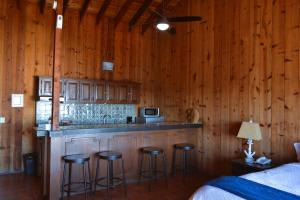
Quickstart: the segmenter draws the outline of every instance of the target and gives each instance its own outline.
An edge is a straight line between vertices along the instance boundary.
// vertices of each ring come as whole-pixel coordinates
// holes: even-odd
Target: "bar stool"
[[[155,180],[157,180],[160,175],[163,175],[165,178],[167,184],[167,164],[164,151],[163,149],[156,147],[144,147],[140,149],[141,153],[140,165],[139,176],[139,183],[140,183],[142,178],[145,178],[149,180],[149,191],[151,191],[152,182]],[[163,170],[158,170],[157,167],[157,160],[160,155],[162,158],[163,164]],[[144,155],[147,155],[149,164],[147,170],[143,170]]]
[[[116,186],[123,184],[125,195],[126,197],[127,193],[127,186],[125,174],[124,165],[124,161],[122,158],[122,154],[118,152],[110,151],[103,151],[95,154],[97,158],[96,174],[95,178],[94,189],[94,193],[96,190],[97,185],[98,186],[107,188],[107,193],[109,196],[109,189],[113,188]],[[116,177],[114,176],[113,169],[113,161],[117,161],[115,160],[121,160],[121,162],[122,178]],[[107,162],[107,175],[104,177],[97,177],[99,176],[100,164],[100,160],[106,160]],[[106,181],[106,183],[102,183],[102,182]]]
[[[63,175],[61,189],[61,199],[63,199],[64,195],[64,194],[66,191],[69,198],[70,194],[70,193],[77,192],[81,192],[82,190],[77,191],[74,189],[72,189],[72,186],[75,185],[83,185],[83,189],[85,193],[85,199],[87,199],[87,190],[90,189],[91,189],[91,184],[90,167],[89,162],[90,158],[88,155],[80,154],[76,154],[72,155],[68,155],[63,157],[64,163]],[[72,165],[74,164],[80,164],[82,167],[83,177],[83,181],[77,182],[72,182],[71,178],[72,176]],[[68,182],[69,183],[65,183],[65,177],[67,165],[69,165]],[[86,175],[86,171],[85,166],[87,163],[88,169],[89,182],[87,182]]]
[[[172,174],[175,175],[177,169],[176,162],[176,154],[177,150],[182,151],[182,164],[181,169],[183,173],[184,177],[185,176],[187,175],[188,161],[188,153],[192,151],[193,150],[195,146],[193,144],[185,143],[181,143],[177,144],[174,144],[173,155],[172,170]]]

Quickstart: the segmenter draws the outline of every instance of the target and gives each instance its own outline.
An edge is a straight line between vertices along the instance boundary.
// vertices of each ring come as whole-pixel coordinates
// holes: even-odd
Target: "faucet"
[[[103,116],[103,123],[106,124],[107,122],[107,118],[111,118],[110,119],[112,118],[111,115],[106,114],[106,115]]]

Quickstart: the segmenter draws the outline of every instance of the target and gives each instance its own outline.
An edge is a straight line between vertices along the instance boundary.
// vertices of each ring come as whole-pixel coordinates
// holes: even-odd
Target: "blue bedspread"
[[[211,181],[206,184],[212,186],[213,186],[221,189],[236,195],[245,199],[252,200],[300,200],[300,196],[295,195],[284,191],[280,190],[261,184],[242,178],[234,176],[224,176],[217,179]]]

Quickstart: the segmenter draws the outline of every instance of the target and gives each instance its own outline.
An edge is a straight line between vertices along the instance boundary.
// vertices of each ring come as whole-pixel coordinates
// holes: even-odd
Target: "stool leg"
[[[152,155],[149,155],[149,184],[148,188],[149,186],[149,191],[151,191],[152,184],[153,178],[153,162]]]
[[[175,176],[176,172],[176,148],[174,148],[173,153],[172,168],[172,175]]]
[[[164,157],[162,157],[163,159],[163,167],[165,179],[165,181],[168,188],[168,177],[167,166],[167,162],[166,157],[164,152],[162,156]]]
[[[154,180],[157,180],[158,179],[157,166],[157,155],[154,155],[154,162],[153,160],[154,168]]]
[[[188,153],[188,164],[187,162],[188,174],[189,172],[192,173],[194,172],[193,165],[194,167],[193,162],[193,150],[189,150]]]
[[[113,166],[113,161],[109,161],[109,170],[110,184],[113,189],[114,186],[114,181]]]
[[[110,173],[109,166],[110,168],[109,161],[107,161],[107,189],[106,187],[107,191],[107,196],[109,199],[109,195],[110,181],[109,182],[110,179],[110,175],[109,171]]]
[[[90,193],[92,190],[92,182],[91,178],[90,165],[90,161],[88,161],[88,169],[89,181],[89,185]]]
[[[192,161],[193,173],[194,173],[198,174],[199,172],[197,165],[198,166],[197,154],[197,150],[195,149],[193,149],[191,153],[192,153]]]
[[[85,163],[83,163],[82,166],[83,173],[84,185],[85,196],[85,200],[87,200],[87,185],[86,176]]]
[[[186,167],[187,163],[187,152],[185,149],[183,152],[183,174],[185,177],[187,173],[186,172],[187,168],[186,170],[187,166]]]
[[[139,178],[138,183],[142,182],[141,181],[142,176],[143,164],[144,155],[145,154],[141,153],[141,156],[139,170]]]
[[[63,175],[62,179],[61,192],[61,199],[63,200],[64,195],[64,191],[65,179],[66,167],[66,163],[64,163]]]
[[[99,169],[100,165],[99,164],[99,158],[97,158],[96,172],[94,183],[94,194],[96,191],[97,184]]]
[[[123,180],[123,184],[125,192],[125,196],[127,196],[127,185],[125,173],[124,162],[123,158],[121,161],[122,161],[122,174],[123,178],[122,176]]]
[[[69,163],[69,170],[68,185],[68,189],[67,194],[69,198],[70,196],[71,186],[71,182],[72,168],[72,163]]]

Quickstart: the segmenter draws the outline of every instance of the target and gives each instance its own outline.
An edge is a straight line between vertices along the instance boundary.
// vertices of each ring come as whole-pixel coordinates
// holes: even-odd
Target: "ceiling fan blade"
[[[197,21],[201,21],[202,19],[202,17],[198,16],[182,16],[178,17],[174,17],[168,18],[166,19],[170,22],[176,22],[174,23],[179,22],[186,22]]]
[[[174,35],[175,35],[177,31],[176,30],[174,27],[170,27],[167,31],[169,34]]]

